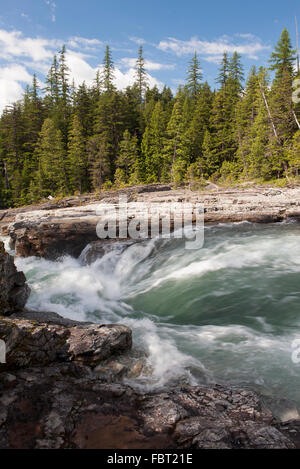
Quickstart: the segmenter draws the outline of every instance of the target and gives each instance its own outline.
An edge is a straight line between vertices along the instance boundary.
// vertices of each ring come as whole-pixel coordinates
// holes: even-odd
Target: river
[[[292,400],[300,407],[300,365],[292,361],[292,342],[300,337],[300,223],[257,225],[246,223],[209,226],[205,228],[205,245],[200,250],[185,250],[185,240],[150,240],[128,247],[123,253],[116,244],[113,250],[90,265],[84,265],[82,255],[80,259],[65,257],[55,262],[35,258],[17,259],[17,267],[25,273],[32,291],[27,307],[35,310],[54,311],[68,318],[104,323],[120,322],[132,327],[135,346],[146,350],[154,371],[152,377],[142,377],[134,384],[147,388],[159,387],[176,383],[229,383],[252,387],[266,395]]]

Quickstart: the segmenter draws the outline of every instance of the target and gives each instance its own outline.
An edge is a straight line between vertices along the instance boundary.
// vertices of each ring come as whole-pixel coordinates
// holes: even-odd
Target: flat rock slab
[[[254,393],[242,389],[212,386],[184,387],[171,391],[141,394],[122,384],[106,384],[100,381],[98,376],[85,366],[73,363],[52,365],[45,368],[36,368],[0,373],[0,448],[38,448],[46,449],[67,448],[90,449],[166,449],[187,448],[192,449],[207,448],[234,449],[238,448],[277,449],[296,448],[295,444],[289,436],[288,427],[281,429],[274,420],[269,410],[264,408],[258,396]]]
[[[246,221],[257,223],[264,223],[279,222],[291,217],[295,219],[300,219],[300,187],[279,189],[264,187],[222,189],[218,188],[195,192],[185,189],[171,190],[171,186],[157,185],[132,188],[104,193],[98,196],[92,195],[84,197],[66,199],[55,204],[54,202],[38,206],[0,212],[0,228],[3,234],[10,236],[17,255],[25,257],[35,256],[53,259],[65,254],[77,257],[88,244],[98,240],[95,227],[101,218],[98,213],[99,203],[118,204],[120,195],[126,195],[128,199],[128,209],[135,211],[136,202],[144,204],[157,206],[160,211],[169,203],[190,203],[194,208],[194,219],[198,204],[204,205],[204,218],[206,223],[226,223]],[[102,252],[107,248],[104,241]],[[171,215],[171,230],[174,222]],[[98,250],[102,250],[98,242]]]
[[[45,323],[27,319],[15,318],[0,318],[0,339],[6,343],[6,364],[0,364],[0,371],[33,366],[45,366],[55,362],[70,361],[78,361],[93,367],[112,356],[120,354],[131,349],[132,345],[132,332],[128,327],[121,325],[78,325],[70,327],[60,324]]]

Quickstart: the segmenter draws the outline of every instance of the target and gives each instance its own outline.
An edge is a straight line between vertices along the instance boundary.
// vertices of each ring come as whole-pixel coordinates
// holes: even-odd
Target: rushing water
[[[130,326],[134,330],[134,344],[147,350],[154,370],[154,375],[141,381],[144,386],[158,386],[179,380],[193,383],[214,381],[253,386],[266,394],[293,400],[300,404],[300,391],[299,387],[300,365],[292,362],[292,341],[300,337],[300,224],[294,223],[267,225],[242,224],[220,225],[205,228],[205,247],[198,250],[186,250],[184,240],[153,240],[130,246],[121,254],[117,244],[114,250],[89,266],[82,265],[82,260],[66,257],[57,262],[53,262],[31,258],[17,260],[18,269],[24,270],[32,290],[28,305],[32,309],[54,311],[70,318],[102,322],[121,322]]]

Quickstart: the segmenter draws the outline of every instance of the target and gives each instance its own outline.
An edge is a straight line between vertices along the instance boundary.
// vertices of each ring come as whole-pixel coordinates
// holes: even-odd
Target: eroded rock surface
[[[270,412],[263,407],[257,395],[249,391],[213,386],[185,387],[163,393],[139,394],[129,387],[122,384],[109,384],[101,382],[98,376],[86,366],[73,364],[58,364],[44,368],[35,368],[0,374],[0,448],[34,448],[131,449],[147,448],[156,449],[187,448],[276,448],[280,449],[294,448],[295,444],[289,436],[288,429],[284,431],[277,427]]]
[[[102,361],[131,349],[132,345],[132,332],[128,327],[121,325],[77,325],[70,328],[60,324],[49,324],[21,318],[0,318],[0,339],[6,342],[6,364],[0,364],[0,369],[7,370],[32,366],[45,366],[55,362],[68,361],[76,361],[88,364],[89,366],[94,367]]]
[[[13,313],[14,311],[23,309],[26,303],[30,293],[30,290],[26,282],[23,272],[18,272],[15,266],[13,258],[4,250],[4,244],[0,241],[0,315],[8,315]]]
[[[98,196],[93,195],[84,197],[65,199],[65,203],[48,203],[40,206],[4,211],[0,211],[0,226],[3,234],[9,234],[15,247],[17,255],[26,257],[31,256],[39,256],[52,259],[63,254],[68,254],[77,257],[88,244],[98,240],[98,249],[101,249],[95,228],[101,218],[97,211],[100,203],[118,204],[120,194],[128,196],[128,208],[135,210],[133,204],[139,202],[147,205],[154,204],[161,210],[165,204],[185,202],[194,205],[194,219],[198,204],[204,205],[206,223],[232,222],[248,221],[255,223],[261,223],[280,222],[290,217],[300,220],[300,188],[273,189],[264,187],[222,189],[217,187],[195,192],[183,189],[171,190],[171,187],[157,184],[143,187],[130,188],[120,191],[103,193]],[[171,216],[171,228],[174,223]],[[102,242],[104,250],[106,242]]]
[[[300,448],[299,421],[279,423],[257,394],[248,390],[215,385],[190,387],[185,386],[158,392],[141,392],[123,383],[125,378],[129,380],[152,373],[146,356],[131,350],[132,342],[131,329],[122,325],[109,325],[83,324],[63,318],[54,313],[45,313],[30,311],[17,311],[24,301],[14,300],[14,288],[24,288],[24,276],[21,281],[11,280],[19,277],[12,260],[2,248],[0,263],[2,284],[6,293],[3,311],[11,317],[0,316],[0,339],[6,342],[6,363],[0,363],[0,449],[60,449],[64,448],[93,449],[119,449],[234,448],[260,448],[277,449]]]

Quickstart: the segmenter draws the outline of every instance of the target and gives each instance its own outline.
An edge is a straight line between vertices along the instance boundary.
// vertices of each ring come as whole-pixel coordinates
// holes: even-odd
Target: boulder
[[[68,353],[71,360],[75,360],[84,364],[89,364],[89,366],[95,366],[100,362],[112,356],[117,355],[131,349],[132,345],[132,331],[126,326],[118,324],[116,325],[103,325],[77,326],[70,329],[70,336],[68,340],[69,348]]]
[[[11,244],[14,248],[18,256],[25,257],[35,256],[38,257],[43,257],[47,259],[55,259],[63,255],[70,255],[77,258],[87,244],[98,239],[96,232],[96,225],[99,218],[95,217],[93,218],[54,220],[49,219],[44,221],[21,221],[13,224],[8,227],[8,233],[11,238]]]
[[[21,272],[18,272],[15,266],[13,258],[4,250],[4,244],[0,241],[0,315],[9,315],[16,311],[23,309],[27,301],[30,294],[30,289],[26,283],[25,275]]]
[[[131,349],[132,345],[132,332],[128,327],[121,325],[77,325],[70,327],[60,324],[50,324],[22,318],[0,318],[0,339],[6,343],[6,364],[0,365],[0,369],[11,370],[32,366],[45,366],[55,362],[68,361],[76,361],[94,367],[102,361]]]

